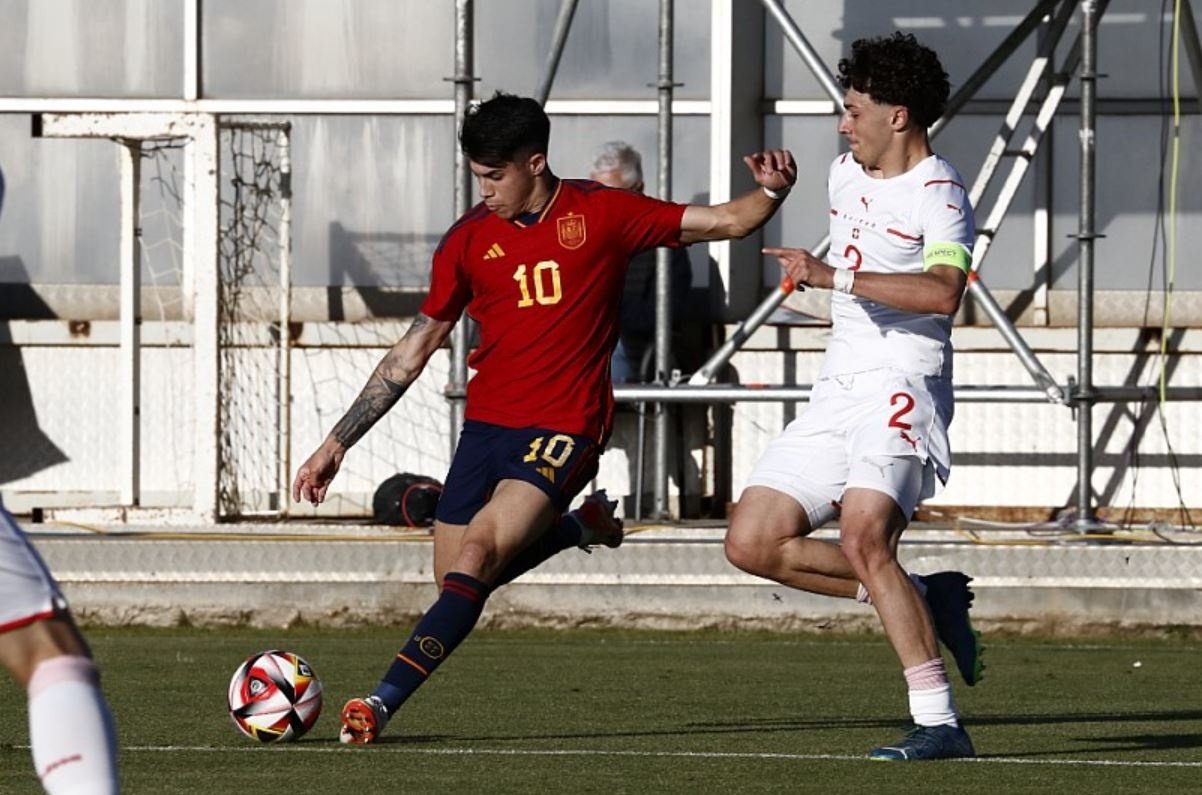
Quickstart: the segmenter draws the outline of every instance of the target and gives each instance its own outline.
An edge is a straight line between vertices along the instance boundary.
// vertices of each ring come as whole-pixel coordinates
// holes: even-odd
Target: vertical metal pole
[[[120,505],[132,507],[140,504],[140,335],[142,316],[140,296],[141,280],[140,176],[141,164],[141,144],[137,141],[129,141],[120,146],[121,172],[120,306],[121,433],[122,479],[120,493]]]
[[[200,98],[201,94],[202,24],[202,15],[201,0],[183,0],[183,33],[182,96],[185,101],[192,102]],[[185,251],[180,279],[180,288],[182,296],[182,310],[185,320],[193,316],[195,291],[194,279],[196,263]],[[193,161],[192,155],[185,155],[185,182]],[[185,239],[188,234],[185,222]],[[193,149],[189,144],[189,152]]]
[[[658,118],[658,197],[665,200],[671,197],[672,170],[671,166],[673,127],[672,109],[673,89],[673,0],[660,0],[659,39]],[[668,384],[671,350],[670,252],[662,248],[657,252],[656,267],[656,320],[655,343],[656,383]],[[658,402],[655,406],[655,473],[653,518],[659,519],[668,518],[668,469],[669,437],[668,406]]]
[[[1078,244],[1079,252],[1078,275],[1078,370],[1074,404],[1077,410],[1078,449],[1077,472],[1078,483],[1076,528],[1082,532],[1097,525],[1093,507],[1092,485],[1093,461],[1092,407],[1095,397],[1092,378],[1095,211],[1095,175],[1097,15],[1097,0],[1082,0],[1082,48],[1080,101],[1081,105],[1080,134],[1080,202]]]
[[[456,0],[454,99],[456,131],[462,123],[473,92],[473,0]],[[451,400],[449,451],[453,457],[464,420],[465,400],[462,396],[467,380],[467,358],[470,319],[464,314],[456,325],[451,338],[451,371],[450,388],[455,395]],[[454,214],[457,219],[469,210],[471,199],[471,184],[468,160],[456,142],[454,158]]]
[[[195,101],[201,97],[201,73],[202,61],[201,38],[201,0],[184,0],[183,71],[183,98],[187,101]]]
[[[290,139],[290,128],[284,127],[278,131],[276,144],[280,151],[280,218],[278,231],[280,300],[279,307],[278,374],[278,423],[277,438],[279,467],[278,474],[278,493],[276,509],[282,517],[289,512],[289,501],[291,466],[291,426],[290,422],[291,390],[291,247],[292,201]]]
[[[193,337],[194,381],[193,389],[195,434],[194,455],[194,487],[193,508],[201,522],[215,523],[219,515],[218,505],[220,458],[219,380],[220,370],[218,337],[219,271],[218,233],[219,221],[218,186],[219,175],[218,129],[215,116],[196,113],[190,120],[192,135],[185,152],[185,195],[187,222],[184,228],[185,264],[190,261],[193,273],[194,308]]]
[[[540,105],[545,105],[555,78],[564,47],[579,0],[563,0],[557,20],[553,38],[552,46],[545,64],[542,78],[534,96]]]
[[[1049,291],[1052,283],[1053,244],[1052,235],[1052,210],[1054,199],[1053,157],[1054,145],[1039,148],[1032,163],[1034,183],[1033,232],[1033,270],[1034,278],[1032,304],[1035,326],[1047,326],[1049,321],[1048,308]],[[1047,97],[1055,76],[1055,60],[1053,51],[1046,66],[1037,95],[1041,100]],[[1041,51],[1050,34],[1051,18],[1037,33],[1037,50]],[[1046,128],[1050,140],[1054,140],[1054,116]]]

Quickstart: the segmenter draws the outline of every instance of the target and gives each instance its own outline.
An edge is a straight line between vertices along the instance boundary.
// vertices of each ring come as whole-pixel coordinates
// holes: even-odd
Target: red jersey
[[[626,268],[633,254],[658,246],[678,247],[684,206],[583,180],[560,180],[546,206],[532,223],[503,220],[479,203],[447,231],[434,254],[430,289],[420,311],[433,319],[455,321],[464,309],[479,325],[480,341],[467,363],[477,371],[468,384],[465,417],[506,427],[536,427],[588,436],[603,444],[611,430],[614,405],[609,363],[617,338],[617,314]]]

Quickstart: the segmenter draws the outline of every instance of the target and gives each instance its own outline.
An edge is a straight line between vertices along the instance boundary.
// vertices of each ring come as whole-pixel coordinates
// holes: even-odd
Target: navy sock
[[[578,522],[566,514],[560,516],[557,524],[538,537],[519,553],[499,574],[494,585],[494,589],[511,581],[567,548],[579,546],[582,540],[582,530]]]
[[[445,574],[442,590],[438,599],[418,623],[411,638],[400,651],[374,693],[380,698],[391,714],[412,695],[469,634],[477,622],[490,592],[486,584],[458,571]]]

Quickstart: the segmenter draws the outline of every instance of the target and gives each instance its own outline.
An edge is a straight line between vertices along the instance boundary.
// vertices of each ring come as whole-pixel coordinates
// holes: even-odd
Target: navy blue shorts
[[[466,526],[490,498],[499,481],[509,479],[525,481],[545,492],[561,513],[597,473],[600,451],[597,444],[587,437],[538,428],[510,428],[473,420],[466,420],[439,500],[436,517],[439,522]]]

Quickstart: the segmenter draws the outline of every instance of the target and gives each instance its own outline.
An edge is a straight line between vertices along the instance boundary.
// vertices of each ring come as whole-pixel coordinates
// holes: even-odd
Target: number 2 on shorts
[[[908,392],[897,392],[892,395],[890,399],[890,405],[897,406],[899,402],[903,405],[892,416],[889,421],[888,426],[898,428],[904,431],[909,431],[912,427],[910,423],[902,421],[902,417],[909,413],[914,408],[915,404],[914,398]]]

